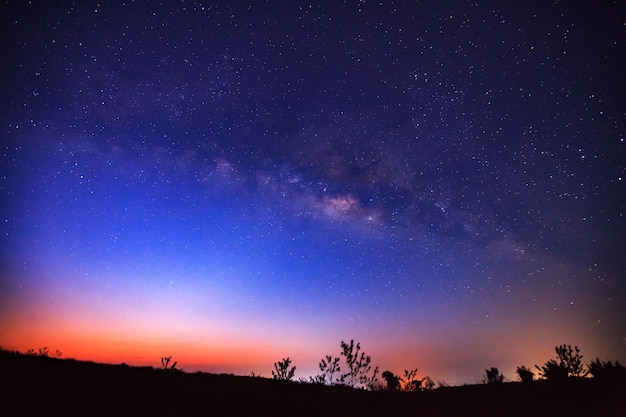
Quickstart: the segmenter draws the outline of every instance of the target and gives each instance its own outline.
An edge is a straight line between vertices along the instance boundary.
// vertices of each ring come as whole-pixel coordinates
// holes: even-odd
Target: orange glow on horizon
[[[190,372],[200,371],[249,375],[251,371],[269,377],[273,363],[288,356],[297,367],[296,378],[313,376],[319,372],[317,365],[324,355],[340,356],[339,342],[353,337],[372,358],[373,365],[400,375],[407,369],[418,369],[418,377],[430,376],[434,381],[445,381],[451,385],[480,382],[485,369],[495,365],[510,380],[516,380],[515,368],[522,365],[532,368],[543,363],[554,356],[554,346],[563,343],[576,344],[565,339],[572,325],[566,324],[557,329],[546,326],[538,315],[521,324],[502,322],[515,330],[502,339],[502,333],[494,332],[482,324],[454,326],[444,322],[435,330],[417,327],[400,334],[385,330],[369,334],[364,328],[345,337],[343,329],[325,332],[320,324],[308,317],[302,326],[281,328],[274,322],[266,325],[253,319],[243,322],[214,319],[214,323],[205,324],[199,320],[187,321],[184,315],[164,324],[160,319],[168,314],[166,310],[157,315],[127,311],[128,320],[123,320],[115,310],[96,312],[65,304],[62,310],[32,297],[25,308],[9,310],[0,323],[0,345],[4,348],[24,352],[46,346],[52,351],[59,349],[65,358],[115,364],[126,363],[130,365],[160,367],[160,357],[171,355],[178,367]],[[580,347],[588,359],[607,354],[599,346],[587,342]]]

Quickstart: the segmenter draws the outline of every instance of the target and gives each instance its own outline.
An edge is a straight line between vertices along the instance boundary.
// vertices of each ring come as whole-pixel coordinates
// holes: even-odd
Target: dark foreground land
[[[400,417],[421,416],[626,416],[626,381],[599,381],[591,379],[571,379],[557,384],[544,381],[439,388],[428,392],[407,393],[391,392],[371,392],[343,387],[331,387],[283,382],[260,378],[199,373],[194,374],[117,365],[108,365],[27,355],[0,351],[0,415],[7,416],[338,416],[396,416]]]

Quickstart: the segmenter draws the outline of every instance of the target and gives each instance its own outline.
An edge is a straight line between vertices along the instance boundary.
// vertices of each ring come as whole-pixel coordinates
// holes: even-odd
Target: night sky
[[[453,384],[480,382],[485,368],[496,366],[512,381],[516,366],[542,364],[554,356],[555,345],[578,345],[585,359],[626,360],[626,82],[626,4],[622,1],[535,2],[345,1],[191,2],[4,2],[0,5],[2,52],[0,195],[1,200],[0,346],[20,350],[48,346],[76,359],[158,366],[160,357],[172,355],[184,370],[269,375],[273,362],[289,356],[297,367],[296,378],[313,375],[323,355],[339,355],[341,340],[357,340],[382,370],[419,369],[418,375]]]

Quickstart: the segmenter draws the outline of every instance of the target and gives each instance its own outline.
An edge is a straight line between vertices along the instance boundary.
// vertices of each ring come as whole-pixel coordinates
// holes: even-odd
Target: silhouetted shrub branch
[[[294,366],[290,368],[291,363],[292,363],[291,359],[288,357],[280,361],[274,363],[275,371],[272,372],[273,379],[280,380],[291,381],[293,378],[295,373],[296,367]]]
[[[377,379],[377,375],[379,371],[378,367],[375,367],[371,376],[369,375],[372,371],[371,358],[368,354],[367,356],[361,351],[360,342],[355,345],[352,339],[349,344],[343,341],[341,343],[342,350],[341,354],[345,359],[348,371],[341,376],[341,382],[352,387],[360,386],[368,389],[372,389]]]
[[[176,368],[177,364],[176,360],[171,366],[170,362],[172,358],[171,354],[170,356],[161,358],[161,363],[162,367],[161,369],[165,370],[178,371],[183,372],[183,369],[178,369]]]
[[[326,382],[330,385],[332,385],[338,381],[334,379],[335,375],[340,374],[341,370],[339,363],[340,359],[338,356],[334,358],[330,355],[326,355],[326,357],[321,360],[319,364],[319,367],[322,374],[317,376],[317,381],[322,381],[322,383],[326,383]]]

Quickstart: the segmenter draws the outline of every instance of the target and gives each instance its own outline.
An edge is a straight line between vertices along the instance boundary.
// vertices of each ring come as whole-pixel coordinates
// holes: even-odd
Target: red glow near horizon
[[[271,376],[272,363],[290,356],[298,368],[296,376],[306,378],[317,373],[319,360],[327,354],[339,357],[339,340],[322,340],[303,349],[300,345],[260,338],[252,339],[232,328],[226,337],[205,334],[201,337],[182,336],[176,332],[149,332],[141,322],[133,321],[125,328],[120,328],[105,315],[81,321],[71,310],[65,315],[60,314],[60,310],[47,307],[37,311],[29,308],[29,314],[11,316],[12,328],[2,334],[2,347],[24,352],[44,346],[62,351],[63,357],[117,364],[124,362],[131,365],[160,367],[160,357],[172,355],[179,367],[191,372],[202,371],[248,375],[252,372],[258,375]],[[377,336],[360,339],[363,351],[372,356],[374,365],[401,375],[403,370],[417,368],[421,377],[428,375],[434,380],[454,384],[481,382],[482,374],[487,367],[497,366],[509,380],[516,380],[515,369],[519,365],[531,366],[543,363],[554,356],[553,349],[568,332],[567,326],[561,329],[539,328],[530,324],[523,324],[518,334],[505,341],[496,341],[489,332],[466,334],[460,333],[454,338],[447,337],[447,342],[439,342],[434,333],[421,337],[408,337],[389,339],[389,334],[382,333]],[[582,343],[581,347],[597,354],[598,345]],[[157,326],[147,326],[154,330]]]

